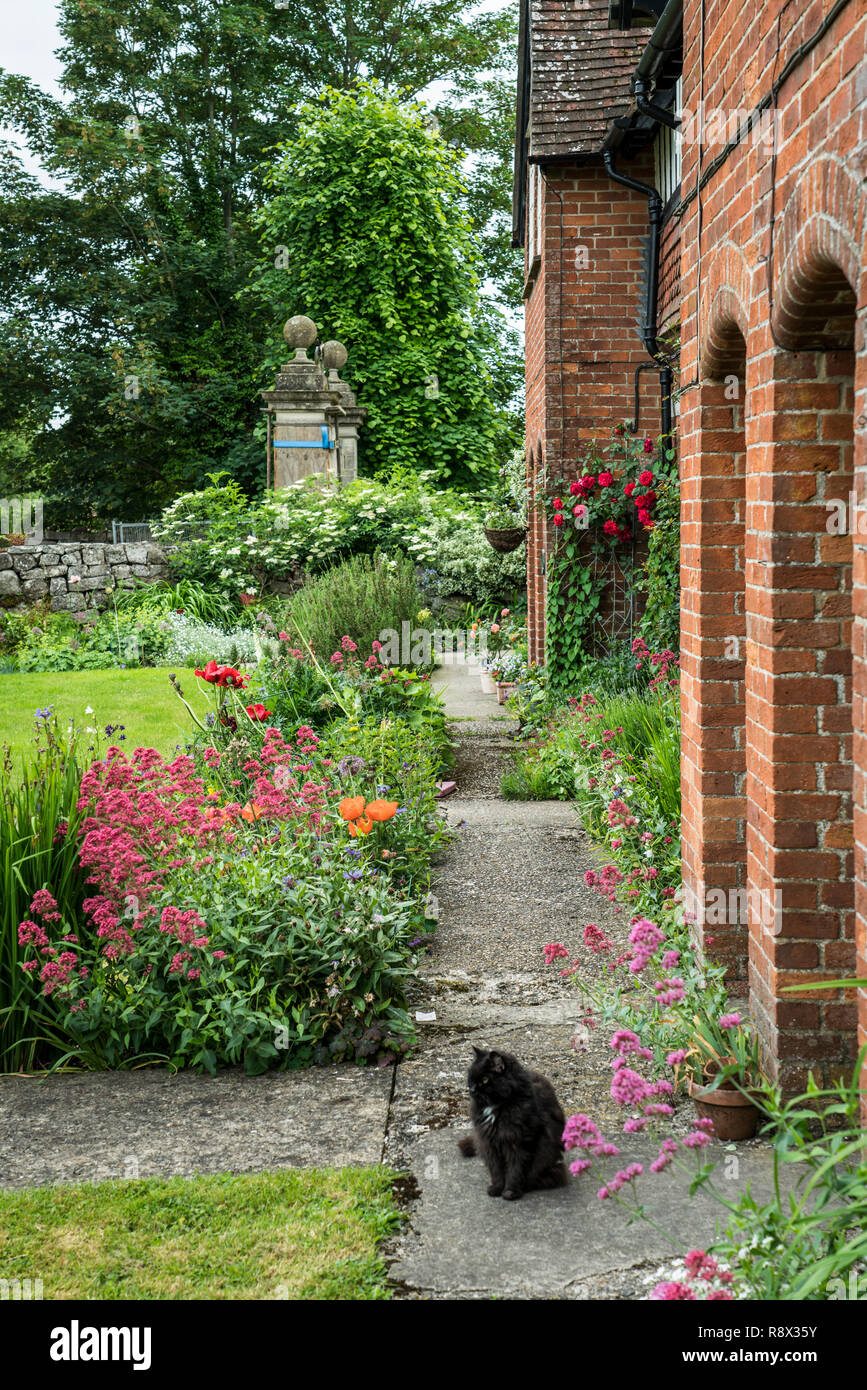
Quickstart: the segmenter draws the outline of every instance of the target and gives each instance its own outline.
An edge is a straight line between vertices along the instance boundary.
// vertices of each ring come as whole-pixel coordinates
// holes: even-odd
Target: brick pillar
[[[826,1079],[850,1068],[855,1050],[855,1006],[835,990],[784,995],[783,987],[851,974],[854,964],[854,873],[852,841],[851,535],[829,535],[826,499],[848,499],[853,477],[851,353],[793,354],[775,351],[759,359],[757,366],[765,381],[752,408],[755,426],[748,441],[747,662],[747,770],[751,1012],[763,1041],[766,1064],[787,1088],[801,1089],[811,1068]],[[756,908],[762,903],[768,918],[777,893],[781,909],[778,920],[762,921]]]
[[[858,509],[857,528],[853,537],[853,631],[852,640],[853,662],[853,807],[855,850],[856,975],[867,980],[867,312],[863,312],[856,336],[860,349],[856,364],[854,387],[854,470]],[[859,990],[858,1047],[867,1046],[867,989]],[[867,1092],[867,1066],[860,1083]],[[867,1123],[867,1095],[863,1103],[865,1125]]]
[[[681,676],[682,714],[682,849],[686,908],[698,913],[693,931],[708,955],[726,963],[731,993],[746,993],[747,939],[745,904],[746,843],[744,692],[746,620],[745,611],[745,383],[733,375],[725,383],[702,379],[681,403]]]

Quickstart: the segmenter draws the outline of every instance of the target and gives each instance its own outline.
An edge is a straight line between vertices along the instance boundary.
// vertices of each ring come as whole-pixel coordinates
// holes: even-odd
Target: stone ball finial
[[[283,335],[290,348],[305,349],[314,343],[318,334],[317,326],[312,319],[303,315],[296,315],[287,320],[283,329]]]
[[[322,345],[321,354],[321,362],[326,369],[339,371],[346,363],[348,355],[347,350],[343,344],[336,340],[329,340]]]

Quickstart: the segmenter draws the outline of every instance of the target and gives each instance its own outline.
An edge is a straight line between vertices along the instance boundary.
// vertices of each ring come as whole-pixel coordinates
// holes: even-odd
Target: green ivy
[[[680,529],[679,520],[680,506],[679,487],[676,477],[658,484],[658,498],[655,510],[655,526],[650,534],[648,556],[636,586],[647,595],[645,609],[640,625],[640,633],[652,651],[667,649],[680,651]]]
[[[581,685],[582,675],[592,643],[593,633],[601,599],[601,592],[590,569],[577,561],[578,545],[570,537],[550,564],[547,600],[548,663],[549,686],[554,693],[566,696],[577,692]]]
[[[267,302],[275,327],[288,315],[302,312],[314,318],[323,338],[339,338],[348,348],[346,375],[368,412],[360,443],[360,462],[366,474],[432,470],[437,478],[462,485],[488,479],[517,443],[515,418],[496,404],[497,395],[486,358],[492,335],[480,312],[480,247],[465,208],[459,153],[429,129],[424,107],[360,83],[351,91],[328,90],[298,109],[296,134],[284,144],[266,180],[273,195],[258,217],[262,243],[261,271],[254,278],[255,291]],[[274,364],[286,357],[284,343],[271,343]]]

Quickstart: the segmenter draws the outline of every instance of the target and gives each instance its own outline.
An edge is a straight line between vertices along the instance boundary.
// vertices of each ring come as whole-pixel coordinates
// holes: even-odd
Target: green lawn
[[[124,724],[126,739],[119,745],[129,751],[138,746],[153,746],[165,755],[184,742],[194,726],[168,680],[168,669],[139,668],[126,670],[113,669],[64,673],[0,674],[0,745],[9,743],[15,755],[30,753],[35,710],[53,705],[60,721],[72,716],[79,727],[93,727],[103,733],[106,724]],[[208,697],[191,670],[176,671],[186,699],[201,717],[211,708]],[[85,713],[89,705],[93,714]]]
[[[221,1175],[169,1180],[110,1181],[89,1185],[0,1192],[0,1266],[4,1279],[42,1279],[44,1299],[115,1300],[228,1299],[371,1300],[389,1298],[384,1266],[377,1252],[378,1243],[401,1225],[390,1187],[396,1175],[385,1169],[295,1170],[241,1176]]]

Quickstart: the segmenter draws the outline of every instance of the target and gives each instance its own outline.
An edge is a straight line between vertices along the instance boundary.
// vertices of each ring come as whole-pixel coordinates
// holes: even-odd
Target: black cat
[[[494,1050],[484,1051],[474,1047],[474,1058],[467,1074],[474,1134],[458,1143],[461,1151],[467,1158],[478,1154],[483,1158],[491,1179],[488,1195],[516,1201],[527,1191],[561,1186],[567,1183],[562,1136],[565,1125],[565,1116],[550,1082],[539,1074],[528,1070],[511,1054]]]

